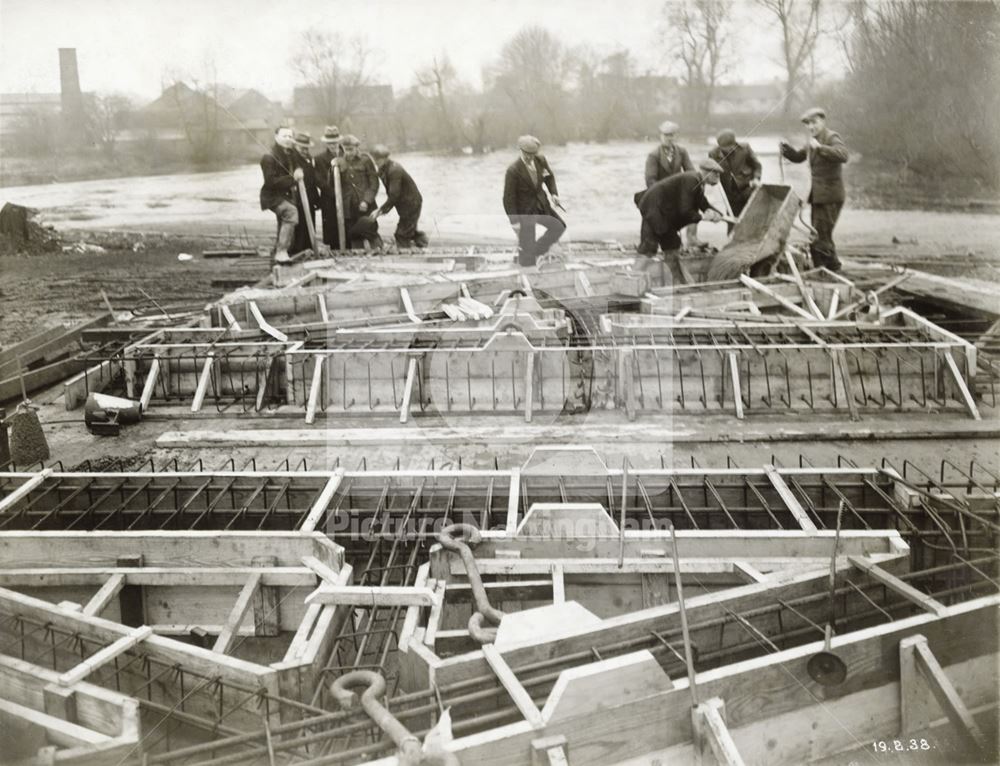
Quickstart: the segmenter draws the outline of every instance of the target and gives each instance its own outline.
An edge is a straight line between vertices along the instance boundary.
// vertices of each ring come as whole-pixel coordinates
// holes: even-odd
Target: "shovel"
[[[847,678],[847,667],[843,660],[831,651],[831,644],[835,621],[835,606],[834,602],[836,585],[835,581],[836,571],[836,560],[839,544],[839,539],[844,502],[840,501],[838,508],[835,537],[830,567],[830,610],[829,617],[825,630],[825,641],[824,650],[812,656],[807,663],[807,672],[814,681],[825,687],[838,686]]]

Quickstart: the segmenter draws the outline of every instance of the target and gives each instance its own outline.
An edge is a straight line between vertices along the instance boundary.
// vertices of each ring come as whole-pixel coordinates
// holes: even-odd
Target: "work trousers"
[[[276,215],[278,225],[277,238],[275,251],[287,253],[292,246],[295,230],[299,222],[299,216],[297,206],[289,200],[283,200],[269,209]]]
[[[421,248],[428,247],[428,236],[417,228],[422,207],[422,201],[417,201],[409,204],[396,206],[399,217],[398,224],[395,233],[395,240],[397,245],[402,248],[406,248],[414,246]]]
[[[817,267],[825,267],[832,271],[839,271],[841,266],[833,239],[833,232],[843,205],[842,201],[834,203],[813,203],[811,207],[811,223],[817,233],[817,237],[810,247],[813,263]]]
[[[649,256],[656,255],[658,247],[665,252],[679,250],[682,245],[678,230],[669,230],[665,232],[656,231],[643,218],[640,234],[640,243],[637,249],[638,254]]]
[[[337,223],[337,207],[335,198],[331,196],[321,196],[320,203],[320,208],[322,216],[322,232],[323,242],[333,250],[339,250],[341,248]]]
[[[555,244],[566,231],[566,225],[558,216],[542,215],[519,215],[520,227],[518,235],[518,263],[522,266],[536,266],[537,257],[547,252],[551,246]],[[536,224],[546,229],[545,233],[536,240]]]

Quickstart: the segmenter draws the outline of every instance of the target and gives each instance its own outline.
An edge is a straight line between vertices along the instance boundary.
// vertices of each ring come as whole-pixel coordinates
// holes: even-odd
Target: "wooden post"
[[[744,762],[726,726],[724,702],[716,696],[692,708],[694,763],[698,766],[706,766],[717,763],[723,766],[743,766]]]
[[[331,162],[333,169],[334,188],[337,211],[337,225],[339,246],[341,250],[350,250],[350,243],[346,241],[346,235],[342,186],[341,173],[339,165],[336,159]]]
[[[120,590],[119,595],[120,622],[124,625],[131,627],[141,626],[145,624],[145,608],[143,587],[139,585],[130,585],[126,582]],[[116,566],[122,568],[143,567],[143,558],[141,554],[121,557],[116,558]]]
[[[929,647],[926,637],[922,635],[913,635],[901,640],[899,645],[901,674],[900,679],[902,734],[925,730],[933,720],[933,705],[929,705],[926,693],[928,689],[953,725],[984,754],[987,750],[985,737]]]

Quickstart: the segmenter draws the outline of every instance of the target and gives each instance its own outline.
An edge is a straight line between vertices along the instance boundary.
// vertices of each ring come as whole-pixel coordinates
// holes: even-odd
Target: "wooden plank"
[[[860,418],[851,375],[846,359],[845,353],[843,349],[832,349],[830,352],[836,369],[842,384],[844,397],[848,406],[851,421],[858,421]]]
[[[399,422],[404,424],[408,421],[412,395],[416,376],[417,364],[417,358],[412,356],[409,360],[400,410]]]
[[[716,697],[701,703],[692,709],[692,721],[695,761],[696,766],[709,766],[717,763],[723,766],[744,766],[744,762],[729,731],[725,721],[725,709],[723,701]],[[712,757],[708,757],[710,751]]]
[[[319,520],[327,510],[332,499],[336,493],[343,479],[345,473],[343,468],[337,468],[333,476],[330,477],[320,495],[314,503],[299,529],[304,532],[310,532],[314,531]]]
[[[732,561],[733,571],[744,578],[748,582],[753,583],[766,581],[767,576],[760,572],[756,567],[752,566],[748,561]]]
[[[224,654],[228,652],[236,633],[250,609],[254,598],[261,584],[261,573],[255,573],[248,578],[239,595],[224,625],[223,629],[213,646],[213,651]]]
[[[552,564],[552,599],[554,604],[565,603],[565,593],[564,574],[562,565],[558,564]]]
[[[816,304],[811,291],[805,284],[798,269],[791,251],[785,249],[785,256],[792,277],[802,296],[804,303],[817,319],[823,320],[826,318],[819,308]]]
[[[519,467],[515,466],[511,471],[505,530],[506,528],[506,534],[512,536],[516,534],[518,522],[518,515],[520,496],[520,488],[521,472]]]
[[[152,396],[155,390],[156,381],[160,370],[160,360],[159,356],[154,356],[145,380],[140,399],[141,410],[147,413]]]
[[[233,331],[240,332],[242,329],[238,321],[237,321],[230,308],[227,304],[220,304],[221,313],[227,324],[227,327]]]
[[[310,569],[322,579],[333,585],[339,585],[340,575],[338,572],[327,565],[314,556],[305,556],[300,560]]]
[[[35,474],[22,483],[14,490],[0,499],[0,514],[12,510],[16,504],[26,497],[53,474],[52,468],[46,468]]]
[[[407,288],[403,287],[399,287],[400,298],[407,316],[411,322],[417,324],[422,323],[422,320],[415,310],[410,294]]]
[[[524,416],[525,422],[531,423],[532,418],[532,414],[534,390],[534,370],[535,354],[531,351],[525,352],[525,395]]]
[[[766,475],[788,510],[792,513],[802,530],[809,532],[817,531],[817,528],[808,516],[796,497],[773,464],[768,464],[763,467]]]
[[[97,592],[83,608],[83,613],[90,615],[99,616],[113,598],[115,598],[121,590],[125,583],[125,575],[121,574],[113,574],[106,580]]]
[[[848,555],[847,558],[850,564],[911,602],[929,612],[938,616],[943,616],[948,608],[942,603],[920,591],[877,565],[866,557]]]
[[[982,753],[988,752],[986,739],[953,685],[944,672],[935,655],[930,649],[926,638],[920,634],[903,639],[900,643],[900,652],[913,650],[917,670],[952,724],[971,740]]]
[[[427,587],[432,588],[435,594],[435,599],[428,618],[427,624],[422,643],[433,648],[437,630],[441,627],[440,625],[445,593],[447,584],[444,580],[440,581],[433,579],[428,579],[427,583]]]
[[[771,288],[742,273],[739,278],[744,285],[767,296],[791,313],[806,319],[813,320],[817,318],[811,314],[775,291]]]
[[[317,353],[314,357],[315,361],[307,401],[305,422],[310,425],[315,422],[317,407],[321,390],[321,386],[324,364],[326,357]]]
[[[482,648],[483,655],[495,675],[508,694],[523,717],[533,728],[540,729],[544,727],[541,712],[534,703],[530,695],[519,681],[500,653],[493,644],[485,644]]]
[[[1000,303],[996,291],[990,283],[975,279],[948,277],[921,271],[908,270],[909,277],[905,283],[898,288],[902,291],[922,297],[934,302],[950,304],[984,314],[995,316],[1000,314]]]
[[[965,379],[961,373],[954,358],[949,350],[945,349],[942,353],[954,383],[959,392],[960,397],[967,410],[974,420],[980,420],[982,419]]]
[[[317,294],[317,304],[321,321],[327,324],[330,320],[325,295],[321,294]]]
[[[418,588],[409,586],[339,586],[323,585],[305,598],[305,604],[315,604],[336,605],[408,607],[415,606],[421,607],[432,606],[435,602],[434,591],[426,587]]]
[[[743,403],[739,370],[736,352],[728,352],[728,365],[730,373],[734,403],[736,417],[742,420],[744,417]]]
[[[81,681],[96,670],[137,645],[152,635],[153,631],[150,626],[142,626],[136,628],[69,670],[61,674],[58,679],[58,683],[64,686],[70,686]]]
[[[105,744],[111,741],[111,737],[76,724],[20,704],[0,698],[0,711],[7,715],[26,721],[33,725],[44,729],[48,738],[59,745],[65,747],[74,747]],[[14,728],[10,734],[13,736]]]
[[[191,407],[191,412],[198,412],[201,410],[208,387],[211,381],[214,364],[214,352],[208,352],[203,368],[200,374]]]
[[[399,634],[398,642],[399,650],[405,652],[416,628],[420,612],[420,607],[416,606],[412,606],[407,609],[402,628]],[[417,589],[426,586],[430,568],[430,563],[424,563],[418,569],[414,585]]]
[[[249,311],[261,331],[281,342],[287,342],[288,336],[283,332],[272,326],[264,317],[255,301],[250,300],[248,304]]]

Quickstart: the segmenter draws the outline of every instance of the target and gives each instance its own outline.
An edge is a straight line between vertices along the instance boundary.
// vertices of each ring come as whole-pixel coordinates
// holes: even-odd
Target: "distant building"
[[[69,132],[81,136],[80,127],[85,118],[83,105],[87,96],[81,91],[77,61],[76,49],[63,48],[59,50],[60,76],[60,93],[0,93],[0,137],[41,129],[42,126],[52,127],[58,121],[60,127],[72,128]]]
[[[763,115],[775,110],[780,112],[785,88],[779,81],[770,83],[719,85],[714,89],[711,105],[711,114],[716,115],[743,115],[748,114]]]
[[[395,99],[392,85],[376,84],[342,88],[333,90],[315,86],[299,86],[294,88],[292,103],[293,123],[301,129],[310,131],[315,138],[327,123],[336,122],[343,133],[355,133],[368,144],[395,140]]]

